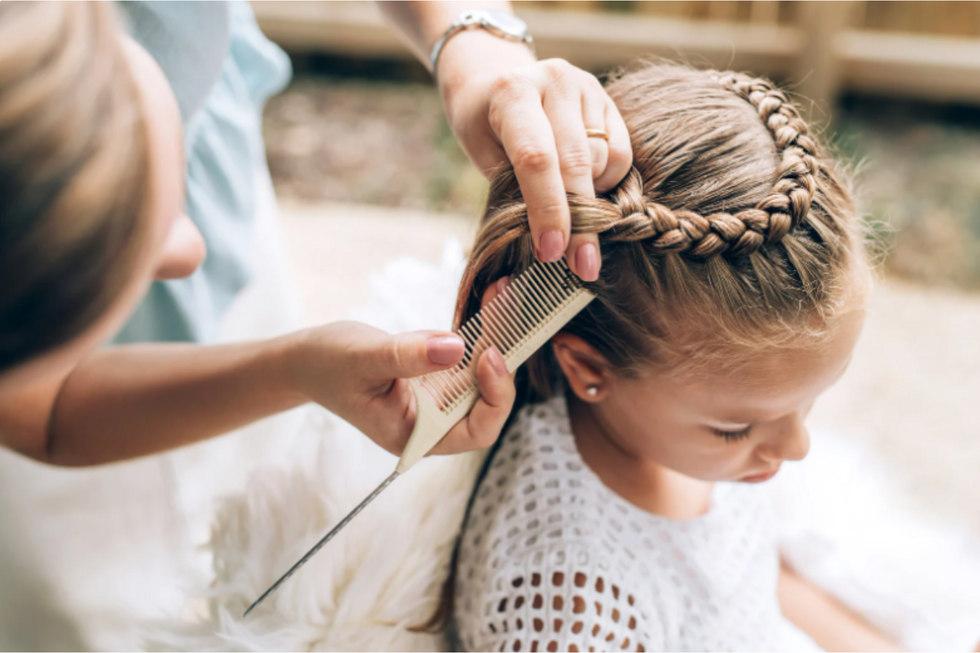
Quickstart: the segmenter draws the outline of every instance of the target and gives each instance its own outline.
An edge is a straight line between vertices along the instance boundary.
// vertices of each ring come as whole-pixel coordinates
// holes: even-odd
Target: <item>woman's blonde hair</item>
[[[629,376],[650,365],[665,371],[694,370],[708,363],[713,370],[735,369],[754,353],[774,347],[805,347],[822,340],[854,289],[853,270],[863,264],[860,231],[849,189],[790,99],[769,81],[737,73],[699,70],[677,64],[650,64],[616,78],[606,86],[630,130],[635,165],[622,183],[606,196],[593,199],[570,197],[572,232],[598,233],[603,255],[601,279],[590,285],[598,298],[565,328],[593,345],[618,371]],[[487,286],[502,275],[519,273],[533,261],[527,214],[513,171],[506,171],[493,182],[480,231],[461,286],[456,319],[462,322],[474,313]],[[547,391],[549,351],[530,363],[535,388]]]
[[[148,137],[134,80],[124,54],[113,6],[108,3],[58,3],[0,2],[0,307],[0,372],[78,336],[104,314],[130,282],[149,229],[143,208],[149,185]]]

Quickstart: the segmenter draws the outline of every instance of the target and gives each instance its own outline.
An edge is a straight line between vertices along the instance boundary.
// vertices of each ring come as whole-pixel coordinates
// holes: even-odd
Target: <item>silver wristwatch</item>
[[[473,28],[481,28],[498,37],[506,40],[525,43],[534,54],[534,46],[533,39],[529,33],[525,22],[512,14],[492,9],[467,11],[454,21],[434,45],[430,58],[433,77],[436,76],[437,64],[441,51],[450,38],[462,31]]]

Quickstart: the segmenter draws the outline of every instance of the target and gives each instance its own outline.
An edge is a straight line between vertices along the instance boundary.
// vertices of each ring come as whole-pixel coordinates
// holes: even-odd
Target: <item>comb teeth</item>
[[[535,262],[522,274],[512,279],[508,287],[462,326],[458,332],[465,342],[465,353],[461,362],[451,369],[425,375],[417,379],[418,384],[434,402],[441,412],[447,414],[477,394],[476,365],[483,353],[492,346],[501,353],[510,371],[515,370],[534,350],[525,353],[526,346],[538,332],[548,324],[549,319],[571,303],[576,298],[588,292],[563,260],[552,263]]]

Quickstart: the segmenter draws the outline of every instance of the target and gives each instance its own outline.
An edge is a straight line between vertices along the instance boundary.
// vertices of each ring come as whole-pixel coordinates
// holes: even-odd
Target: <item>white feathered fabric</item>
[[[218,512],[212,543],[216,570],[215,584],[209,599],[209,616],[197,623],[153,634],[153,648],[188,650],[443,650],[446,646],[443,635],[410,632],[410,627],[424,622],[433,614],[480,456],[474,455],[427,460],[397,482],[247,619],[240,617],[245,608],[393,468],[394,458],[351,445],[352,440],[319,426],[317,432],[330,431],[317,458],[290,470],[275,469],[256,475],[246,495],[228,499]]]
[[[215,579],[208,596],[191,601],[183,618],[147,626],[147,647],[159,650],[445,650],[446,635],[414,632],[411,628],[427,621],[434,613],[467,502],[484,454],[429,458],[420,462],[411,472],[399,478],[326,547],[245,620],[240,615],[251,602],[394,469],[397,459],[379,448],[350,425],[317,408],[310,408],[300,441],[291,445],[297,451],[295,469],[270,468],[254,475],[245,494],[227,498],[217,510],[210,545],[214,557]],[[433,266],[410,259],[398,259],[370,282],[370,301],[351,317],[393,332],[450,326],[454,300],[464,260],[460,244],[451,241],[445,248],[442,266]]]
[[[228,497],[217,511],[212,533],[215,579],[209,596],[190,599],[184,616],[146,629],[149,648],[172,650],[446,650],[445,635],[413,632],[410,627],[425,622],[434,611],[482,454],[427,459],[398,480],[338,536],[248,618],[242,620],[243,609],[393,470],[396,460],[351,427],[318,409],[310,409],[297,450],[297,463],[292,469],[272,468],[254,475],[246,494]],[[798,570],[907,646],[919,650],[972,650],[980,636],[980,545],[970,536],[912,516],[909,505],[890,488],[879,462],[851,444],[826,434],[816,434],[810,458],[805,463],[788,465],[776,482],[783,500],[781,552]],[[393,332],[449,325],[463,257],[458,244],[448,245],[441,268],[404,258],[389,265],[372,283],[368,306],[353,317]]]

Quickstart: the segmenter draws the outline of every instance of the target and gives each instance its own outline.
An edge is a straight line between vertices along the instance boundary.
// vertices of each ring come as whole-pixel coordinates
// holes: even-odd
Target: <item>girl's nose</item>
[[[807,455],[809,448],[809,434],[804,422],[805,413],[799,413],[787,417],[777,423],[770,439],[760,447],[761,451],[759,452],[762,457],[777,461],[787,460],[792,461],[802,460]]]

